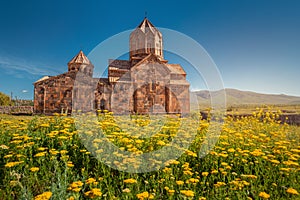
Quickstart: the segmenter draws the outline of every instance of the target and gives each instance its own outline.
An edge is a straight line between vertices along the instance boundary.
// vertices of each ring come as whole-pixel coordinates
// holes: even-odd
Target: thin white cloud
[[[61,73],[61,72],[45,65],[29,63],[28,61],[23,60],[19,58],[1,57],[0,55],[0,68],[6,72],[7,73],[13,75],[15,74],[16,78],[18,75],[19,77],[21,72],[25,72],[32,75],[38,75],[36,76],[47,75],[56,75]]]

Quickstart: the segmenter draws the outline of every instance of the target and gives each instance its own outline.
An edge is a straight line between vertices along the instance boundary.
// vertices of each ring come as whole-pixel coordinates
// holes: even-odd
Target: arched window
[[[100,102],[100,108],[101,110],[105,110],[106,108],[105,103],[106,105],[106,103],[105,99],[101,99]]]
[[[45,106],[45,89],[43,88],[41,88],[39,92],[40,97],[39,102],[39,109],[41,113],[44,113],[45,108],[44,104]]]
[[[42,95],[44,95],[45,89],[43,88],[41,88],[39,93]]]
[[[66,90],[64,94],[64,97],[68,97],[66,98],[71,97],[72,97],[72,95],[71,90]]]
[[[155,81],[152,81],[152,91],[155,91],[156,87],[156,85]]]

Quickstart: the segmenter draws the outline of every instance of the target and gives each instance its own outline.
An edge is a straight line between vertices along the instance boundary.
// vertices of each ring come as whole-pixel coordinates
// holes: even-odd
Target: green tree
[[[11,101],[10,102],[10,97],[7,95],[1,92],[0,93],[0,106],[6,106],[10,105]]]

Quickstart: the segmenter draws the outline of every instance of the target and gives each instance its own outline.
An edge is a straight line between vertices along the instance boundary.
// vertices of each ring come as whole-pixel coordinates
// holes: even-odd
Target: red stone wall
[[[45,80],[35,83],[34,100],[34,109],[35,113],[40,113],[47,114],[64,112],[67,110],[71,113],[72,107],[72,93],[74,82],[75,73],[66,73],[55,77],[51,77]]]
[[[111,73],[121,78],[116,82],[110,82],[110,76],[106,79],[101,79],[93,78],[88,74],[72,71],[34,83],[35,88],[34,95],[34,109],[35,113],[51,114],[64,112],[81,111],[85,112],[99,110],[110,110],[118,114],[138,113],[142,114],[151,113],[189,113],[190,109],[189,100],[189,84],[185,79],[185,75],[173,73],[162,63],[152,61],[133,67],[130,71],[116,70]]]

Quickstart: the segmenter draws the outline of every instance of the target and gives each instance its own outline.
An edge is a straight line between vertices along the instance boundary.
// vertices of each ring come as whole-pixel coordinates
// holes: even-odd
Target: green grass
[[[299,199],[299,195],[291,194],[293,190],[300,191],[299,179],[300,137],[299,127],[279,124],[276,120],[277,115],[272,113],[267,114],[259,109],[255,115],[235,120],[228,118],[222,128],[220,137],[212,132],[207,135],[207,130],[214,125],[204,120],[165,117],[162,124],[161,118],[149,118],[142,116],[127,118],[120,116],[114,116],[109,113],[87,121],[89,116],[75,124],[76,119],[64,116],[42,117],[21,117],[1,115],[0,122],[0,194],[2,199],[31,199],[41,194],[53,199],[81,199],[85,198],[106,199],[195,199],[203,198],[212,199],[262,199],[270,194],[270,199]],[[183,154],[175,161],[167,161],[167,156],[161,156],[168,165],[158,170],[144,173],[130,173],[111,168],[104,163],[110,158],[116,158],[114,166],[132,167],[136,162],[129,162],[126,156],[103,150],[103,145],[109,142],[114,144],[122,151],[130,152],[137,156],[162,149],[173,141],[179,134],[181,143],[175,143],[172,148],[182,150]],[[212,141],[218,141],[213,149],[204,157],[200,157],[198,152]],[[150,137],[146,137],[145,133],[155,129],[159,130]],[[182,145],[191,140],[192,141],[188,149],[182,149]],[[193,139],[192,128],[196,129],[196,134]],[[30,171],[34,167],[39,167],[38,171]],[[262,121],[260,115],[268,115]],[[138,163],[136,167],[143,167],[143,163]],[[102,149],[104,153],[93,153]],[[153,163],[160,158],[154,157]],[[101,135],[102,131],[106,136]]]

